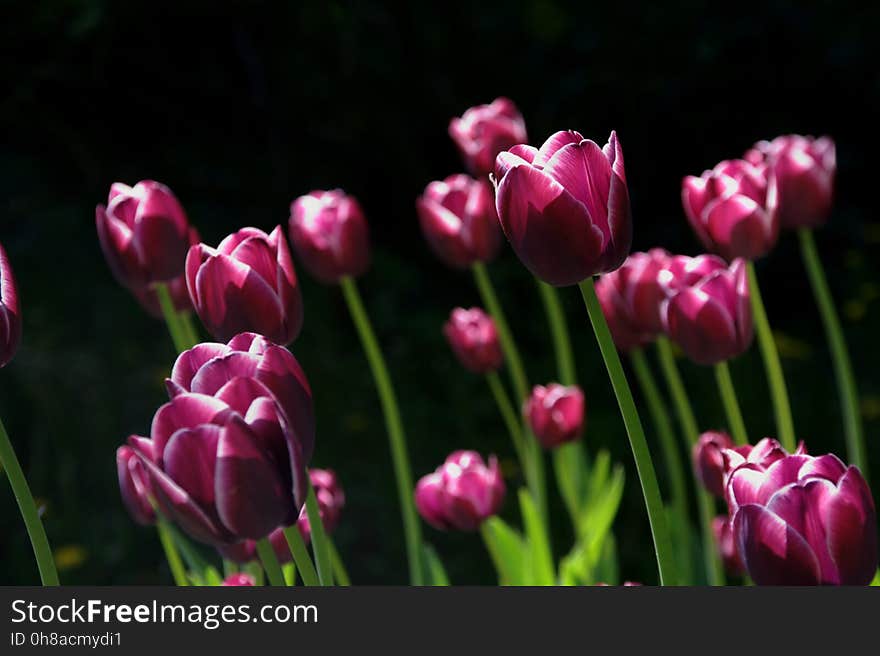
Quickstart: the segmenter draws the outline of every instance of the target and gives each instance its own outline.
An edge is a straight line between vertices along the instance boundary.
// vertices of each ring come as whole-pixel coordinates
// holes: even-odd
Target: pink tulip
[[[3,367],[10,362],[17,352],[21,340],[22,320],[19,304],[17,288],[12,268],[6,252],[0,243],[0,367]]]
[[[724,485],[726,474],[726,468],[723,450],[733,448],[734,443],[728,434],[716,431],[708,431],[701,435],[692,450],[692,460],[695,473],[700,483],[712,494],[717,497],[722,497],[724,493]]]
[[[255,581],[252,575],[244,573],[236,573],[230,575],[223,581],[222,586],[243,587],[255,586]]]
[[[528,142],[524,120],[512,101],[502,97],[487,105],[480,105],[469,109],[459,118],[454,118],[450,121],[449,133],[459,150],[468,168],[474,176],[485,177],[492,171],[497,154],[517,144]]]
[[[116,457],[118,478],[122,500],[132,518],[138,523],[144,525],[153,525],[156,520],[155,512],[151,500],[153,494],[148,475],[134,449],[128,446],[122,446],[117,449]]]
[[[503,365],[503,356],[496,327],[492,318],[479,308],[474,307],[470,309],[456,308],[451,312],[450,317],[443,329],[444,334],[457,358],[465,368],[475,373],[482,374],[497,370]]]
[[[528,424],[538,440],[544,448],[551,449],[580,438],[582,433],[585,420],[585,397],[579,386],[565,386],[555,383],[551,383],[546,386],[535,386],[529,399],[525,402],[523,411]]]

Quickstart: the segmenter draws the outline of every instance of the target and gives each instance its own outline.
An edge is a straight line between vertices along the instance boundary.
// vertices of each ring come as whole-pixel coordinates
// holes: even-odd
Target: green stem
[[[522,433],[522,426],[499,377],[496,372],[487,372],[486,379],[509,433],[515,450],[526,478],[533,493],[535,492],[532,485],[533,477]]]
[[[186,329],[182,322],[180,314],[175,309],[167,284],[159,282],[155,284],[155,289],[159,302],[164,317],[176,351],[180,353],[188,349],[193,345],[188,338]]]
[[[688,455],[699,436],[699,428],[687,393],[676,364],[670,343],[666,337],[659,337],[656,342],[656,346],[662,370],[675,405],[678,419],[682,429],[685,449]],[[696,493],[701,529],[704,564],[708,583],[712,585],[724,585],[724,576],[711,525],[715,512],[714,501],[707,491],[697,484]]]
[[[309,520],[311,543],[317,569],[319,581],[322,586],[333,586],[332,564],[326,534],[314,490],[310,484],[306,504],[307,515]]]
[[[748,436],[727,361],[715,365],[714,369],[719,390],[723,403],[732,435],[737,444],[744,445],[749,443]]]
[[[856,382],[844,335],[816,246],[812,230],[802,229],[798,232],[802,256],[820,313],[831,352],[837,383],[844,423],[849,461],[860,469],[864,477],[868,479],[866,446],[864,439]]]
[[[256,550],[267,576],[268,580],[272,586],[285,587],[286,584],[282,570],[273,547],[267,537],[256,541]]]
[[[335,579],[340,586],[347,587],[351,585],[351,581],[340,554],[333,540],[328,535],[328,545]]]
[[[307,548],[297,525],[295,525],[284,528],[283,532],[297,568],[302,578],[304,585],[311,587],[320,585],[317,572],[308,552]]]
[[[390,445],[404,527],[409,568],[410,582],[414,585],[423,585],[421,529],[414,503],[414,486],[407,452],[406,441],[399,409],[386,364],[355,283],[352,278],[346,277],[340,283],[354,323],[358,332],[374,378],[385,418]]]
[[[786,385],[778,352],[761,295],[753,262],[748,262],[747,267],[752,309],[757,336],[773,401],[779,440],[788,451],[793,452],[796,446],[795,432]]]
[[[535,279],[543,302],[551,332],[557,364],[557,369],[560,383],[567,386],[576,384],[576,376],[570,339],[561,302],[555,288],[540,280]]]
[[[176,545],[174,539],[169,523],[162,515],[157,512],[156,517],[156,525],[158,534],[173,578],[176,586],[183,587],[189,587],[189,582],[184,565]]]
[[[183,311],[178,313],[179,320],[184,332],[186,338],[191,348],[200,342],[198,332],[192,319],[192,313],[188,311]]]
[[[676,585],[678,581],[675,569],[675,561],[671,538],[656,475],[640,418],[619,357],[595,291],[593,279],[589,278],[580,283],[580,290],[613,387],[628,435],[644,497],[655,549],[661,585]]]
[[[282,570],[286,587],[292,587],[296,585],[296,580],[297,572],[295,564],[292,562],[288,562],[282,565]]]

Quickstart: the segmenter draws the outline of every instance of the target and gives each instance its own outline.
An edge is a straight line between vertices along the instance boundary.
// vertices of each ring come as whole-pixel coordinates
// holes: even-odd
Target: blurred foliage
[[[24,306],[24,345],[14,362],[0,373],[0,410],[37,496],[44,500],[47,531],[66,564],[63,582],[97,584],[170,582],[154,532],[132,524],[118,498],[113,450],[129,433],[147,433],[173,357],[169,336],[112,279],[98,248],[92,213],[112,182],[154,178],[172,186],[208,244],[248,223],[266,229],[286,220],[291,199],[314,188],[340,186],[359,197],[371,221],[376,263],[361,284],[401,397],[415,473],[429,472],[455,447],[509,455],[507,436],[483,381],[456,366],[439,328],[452,307],[479,302],[469,276],[447,270],[429,254],[418,229],[413,202],[426,183],[461,169],[445,128],[451,116],[503,93],[518,102],[535,142],[557,129],[576,128],[599,141],[616,128],[624,146],[636,227],[634,247],[698,251],[679,205],[680,178],[739,154],[756,140],[787,132],[830,133],[838,143],[839,186],[833,221],[817,235],[832,289],[842,311],[864,403],[874,480],[880,480],[877,271],[880,222],[875,211],[875,126],[880,92],[877,3],[765,1],[750,7],[695,0],[677,3],[565,3],[558,0],[381,3],[376,1],[177,3],[95,0],[4,1],[1,118],[6,139],[0,154],[0,236],[15,265]],[[400,583],[406,579],[404,549],[383,424],[370,376],[338,290],[319,286],[302,273],[307,325],[294,347],[314,386],[320,435],[314,463],[338,470],[349,500],[336,540],[355,583]],[[844,449],[829,357],[794,240],[785,235],[774,254],[758,266],[771,321],[789,348],[784,362],[797,425],[813,452]],[[627,470],[625,492],[614,528],[622,579],[656,582],[646,517],[619,415],[576,290],[563,290],[580,376],[588,397],[587,443],[593,453],[605,446]],[[535,383],[555,376],[549,335],[533,285],[512,255],[507,251],[490,267]],[[493,583],[494,573],[479,536],[427,531],[453,583]],[[34,583],[37,574],[10,492],[0,488],[0,583]],[[773,417],[759,355],[754,350],[731,366],[752,435],[773,434]],[[710,370],[682,364],[703,427],[720,426],[723,416]],[[562,502],[554,497],[554,551],[565,556],[572,542]],[[514,485],[504,518],[519,523]]]

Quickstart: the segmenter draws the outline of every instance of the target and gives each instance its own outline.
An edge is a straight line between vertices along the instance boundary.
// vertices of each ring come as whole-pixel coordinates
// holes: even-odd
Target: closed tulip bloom
[[[763,470],[747,463],[732,470],[727,483],[727,497],[737,551],[749,576],[759,585],[867,585],[875,575],[878,563],[876,512],[871,492],[857,467],[845,465],[833,454],[816,457],[795,453],[778,460]]]
[[[356,277],[366,272],[370,264],[371,256],[367,224],[360,206],[356,199],[339,189],[328,191],[314,191],[298,198],[291,204],[291,215],[289,221],[289,235],[295,251],[303,266],[318,280],[325,283],[335,283],[345,276]]]
[[[257,228],[244,228],[228,236],[214,249],[202,243],[194,246],[189,250],[186,260],[186,274],[187,284],[194,308],[210,333],[219,340],[227,340],[242,332],[258,333],[279,344],[286,345],[293,341],[299,333],[303,323],[303,310],[301,294],[289,249],[279,225],[268,235]]]
[[[727,516],[724,515],[713,518],[711,527],[717,548],[726,572],[731,575],[741,575],[743,572],[743,567],[737,551],[730,520]]]
[[[135,450],[128,446],[121,446],[116,451],[117,470],[121,496],[124,504],[129,513],[136,522],[143,525],[153,525],[156,520],[155,512],[151,500],[153,495],[148,476]]]
[[[176,278],[183,273],[187,251],[192,243],[193,231],[179,202],[167,186],[147,179],[131,187],[121,183],[114,183],[111,187],[107,205],[98,205],[96,209],[96,225],[100,243],[106,259],[117,280],[126,287],[138,289],[155,282],[163,282]]]
[[[581,438],[585,419],[585,397],[579,386],[565,386],[555,383],[551,383],[546,386],[535,386],[530,397],[525,403],[523,412],[529,426],[542,446],[548,450]]]
[[[519,111],[511,100],[501,97],[488,104],[481,105],[470,108],[459,118],[454,118],[450,121],[449,133],[461,153],[466,165],[473,175],[483,177],[492,172],[497,154],[517,144],[528,142],[525,124]]]
[[[336,475],[332,470],[312,468],[309,472],[310,481],[314,489],[321,519],[325,529],[328,533],[332,533],[338,525],[342,510],[345,505],[345,495]],[[305,508],[302,508],[297,524],[304,539],[309,542],[311,533],[309,519]]]
[[[834,141],[827,137],[816,138],[797,135],[779,136],[771,141],[758,142],[744,157],[755,164],[766,164],[775,176],[778,193],[779,217],[781,226],[788,229],[815,228],[825,223],[831,211],[836,164],[836,151]]]
[[[240,587],[241,586],[255,586],[255,581],[252,575],[240,572],[229,575],[223,582],[222,586]]]
[[[716,270],[688,286],[679,287],[667,300],[665,310],[666,331],[670,338],[682,348],[688,358],[699,364],[710,365],[725,361],[746,352],[754,336],[748,283],[744,260],[737,259],[728,268]]]
[[[720,163],[710,171],[705,171],[700,177],[688,176],[684,178],[682,188],[682,200],[685,212],[694,231],[707,249],[720,255],[729,261],[738,258],[754,260],[766,255],[774,246],[778,238],[779,226],[777,190],[774,177],[769,175],[765,165],[755,165],[744,160],[728,160]]]
[[[632,225],[622,151],[615,132],[611,133],[608,143],[603,148],[574,131],[556,132],[538,149],[525,145],[517,145],[496,157],[495,174],[497,180],[496,207],[503,230],[520,260],[535,276],[552,285],[563,286],[576,284],[589,277],[614,270],[622,264],[630,250]]]
[[[443,331],[449,344],[462,366],[475,373],[482,374],[498,370],[503,363],[503,355],[500,345],[498,333],[493,319],[480,308],[474,307],[469,309],[455,308],[444,326]]]
[[[692,457],[695,474],[703,487],[716,497],[722,497],[724,493],[724,484],[726,476],[725,460],[723,454],[723,450],[733,448],[734,443],[728,434],[717,431],[707,431],[701,435],[692,450]]]
[[[487,262],[495,257],[501,244],[502,235],[498,222],[492,190],[487,182],[476,180],[463,174],[448,176],[444,181],[435,181],[428,184],[422,196],[417,199],[416,205],[423,234],[436,255],[448,265],[455,268],[466,268],[477,262]]]
[[[418,482],[415,492],[415,502],[420,515],[431,525],[441,530],[475,531],[489,517],[497,513],[503,503],[505,487],[495,456],[490,456],[487,465],[478,453],[471,451],[456,451],[433,473],[422,477]]]
[[[19,306],[18,293],[11,265],[6,252],[0,243],[0,367],[5,366],[13,358],[17,351],[20,343],[22,328],[21,312]]]

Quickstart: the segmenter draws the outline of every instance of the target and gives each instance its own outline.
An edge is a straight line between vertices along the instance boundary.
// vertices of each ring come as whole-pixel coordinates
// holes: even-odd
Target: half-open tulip
[[[581,438],[585,419],[585,397],[579,386],[565,386],[555,383],[551,383],[546,386],[537,385],[533,388],[530,398],[525,402],[523,412],[529,426],[542,446],[548,450]]]
[[[692,450],[692,457],[695,474],[702,485],[712,494],[718,497],[722,497],[724,493],[724,484],[726,476],[725,460],[723,450],[733,448],[734,442],[728,434],[718,431],[707,431],[701,435]]]
[[[449,125],[449,133],[461,153],[466,165],[473,175],[483,177],[493,171],[496,154],[517,144],[528,142],[525,124],[519,111],[511,100],[502,97],[496,99],[490,104],[479,105],[466,110],[460,118],[453,118]]]
[[[136,522],[143,525],[152,525],[157,521],[151,499],[153,495],[148,475],[135,450],[128,446],[122,446],[117,449],[116,457],[118,478],[122,500],[129,513]]]
[[[490,456],[487,465],[478,453],[471,451],[455,451],[436,471],[421,478],[416,486],[415,495],[416,506],[421,516],[434,527],[443,530],[457,529],[463,531],[474,531],[489,517],[497,513],[504,501],[505,485],[495,456]]]
[[[215,250],[202,242],[190,248],[186,260],[186,279],[193,306],[209,332],[220,340],[227,340],[239,333],[247,331],[258,333],[279,344],[288,344],[296,338],[302,326],[303,310],[301,294],[291,256],[280,225],[268,235],[259,229],[248,227],[226,237]]]
[[[705,171],[700,177],[688,176],[684,178],[682,186],[682,200],[684,209],[694,231],[707,249],[720,255],[729,261],[738,258],[754,260],[768,254],[778,239],[779,226],[777,190],[774,177],[769,175],[765,165],[755,165],[744,160],[728,160],[720,162],[714,169]]]
[[[302,264],[315,278],[325,283],[334,283],[347,276],[358,276],[366,272],[370,264],[371,256],[367,223],[361,208],[356,199],[339,189],[327,191],[314,191],[298,198],[291,204],[291,215],[289,221],[289,235],[295,251]]]
[[[492,318],[479,308],[475,307],[469,309],[455,308],[444,326],[443,331],[449,344],[462,366],[475,373],[481,374],[498,370],[503,363],[503,355],[496,326]]]
[[[17,289],[11,265],[6,252],[0,243],[0,367],[4,366],[13,358],[17,351],[20,343],[22,328],[22,322]]]
[[[746,159],[756,164],[766,164],[775,176],[778,195],[779,217],[781,226],[788,229],[813,228],[825,223],[831,211],[836,164],[836,151],[834,141],[827,137],[815,138],[808,136],[789,135],[778,137],[771,141],[760,141],[745,155]]]
[[[503,230],[518,257],[534,275],[552,285],[563,286],[576,284],[591,276],[611,271],[619,267],[628,255],[631,243],[632,225],[622,151],[616,133],[612,132],[606,145],[601,147],[574,131],[556,132],[538,149],[525,145],[517,145],[496,157],[495,174],[497,182],[496,207]]]

